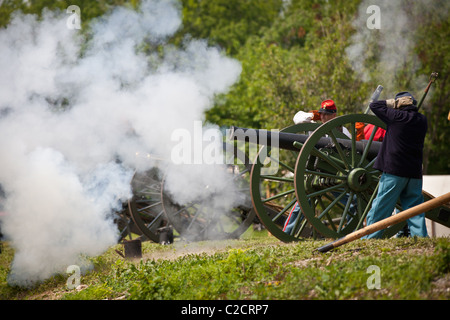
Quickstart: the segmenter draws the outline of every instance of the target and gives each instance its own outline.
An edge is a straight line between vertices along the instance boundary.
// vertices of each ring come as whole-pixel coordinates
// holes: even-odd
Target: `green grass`
[[[0,298],[12,300],[55,299],[59,300],[142,299],[162,300],[276,299],[281,300],[304,299],[390,299],[448,300],[450,296],[450,242],[448,238],[428,239],[406,238],[383,240],[358,240],[326,253],[320,253],[315,250],[330,241],[305,240],[297,243],[284,244],[272,236],[252,236],[247,239],[190,243],[176,241],[173,245],[165,246],[150,242],[143,242],[143,259],[125,260],[115,251],[122,249],[120,244],[112,248],[102,255],[91,259],[94,267],[91,271],[81,276],[79,289],[68,289],[66,282],[69,275],[58,275],[32,288],[11,287],[7,283],[7,278],[14,251],[5,242],[0,257]],[[379,289],[370,289],[368,285],[376,275],[370,272],[369,266],[377,266],[379,270]]]

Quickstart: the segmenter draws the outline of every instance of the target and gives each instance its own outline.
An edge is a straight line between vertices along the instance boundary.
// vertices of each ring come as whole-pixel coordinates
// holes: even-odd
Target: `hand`
[[[411,105],[413,104],[413,100],[411,96],[405,96],[407,97],[403,97],[396,99],[390,99],[386,100],[386,102],[387,106],[391,108],[398,109],[405,106]]]
[[[406,106],[408,106],[413,104],[413,100],[411,96],[407,96],[403,97],[396,99],[394,108],[400,108]]]
[[[391,108],[395,108],[395,99],[390,99],[386,100],[387,107]]]
[[[313,113],[313,116],[311,120],[313,121],[317,121],[321,120],[320,113],[319,114],[318,110],[313,110],[309,112]]]
[[[293,120],[295,124],[304,123],[309,123],[311,122],[314,115],[312,112],[306,112],[300,111],[296,113],[293,119]]]

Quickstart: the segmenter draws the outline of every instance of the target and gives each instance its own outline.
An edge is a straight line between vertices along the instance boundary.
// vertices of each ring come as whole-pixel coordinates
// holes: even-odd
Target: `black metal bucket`
[[[137,239],[133,240],[123,240],[125,258],[141,258],[142,256],[142,249],[141,240]]]

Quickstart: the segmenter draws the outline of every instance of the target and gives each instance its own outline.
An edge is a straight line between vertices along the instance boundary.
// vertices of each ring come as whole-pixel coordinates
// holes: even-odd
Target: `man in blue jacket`
[[[367,216],[367,226],[388,217],[392,214],[398,199],[400,200],[403,210],[413,207],[423,202],[422,187],[422,168],[424,141],[427,130],[427,118],[422,114],[418,112],[417,102],[409,92],[400,92],[392,99],[375,101],[370,104],[370,108],[376,116],[386,123],[387,127],[385,136],[373,167],[382,171],[377,195]],[[424,213],[408,219],[408,225],[411,236],[427,237],[427,233]],[[367,238],[380,238],[385,231],[381,230],[364,237]]]

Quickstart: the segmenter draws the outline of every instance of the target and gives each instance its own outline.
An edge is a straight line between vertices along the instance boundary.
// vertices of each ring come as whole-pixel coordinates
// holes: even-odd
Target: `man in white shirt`
[[[313,110],[308,112],[300,111],[295,114],[293,120],[295,124],[303,123],[307,123],[319,121],[323,123],[335,118],[337,115],[337,109],[334,101],[330,99],[328,100],[324,100],[321,104],[321,108],[318,110]],[[342,132],[350,138],[351,138],[350,132],[344,127],[342,127]]]
[[[300,111],[296,113],[293,120],[295,124],[316,122],[320,121],[323,123],[335,118],[337,115],[337,109],[334,101],[330,99],[322,101],[320,110],[313,110],[308,112]],[[300,212],[300,208],[297,202],[290,213],[287,219],[283,228],[283,231],[290,234],[295,225],[297,219]],[[342,132],[351,139],[351,135],[347,128],[342,127]],[[364,124],[357,123],[357,129],[358,135],[362,129],[363,131]]]

